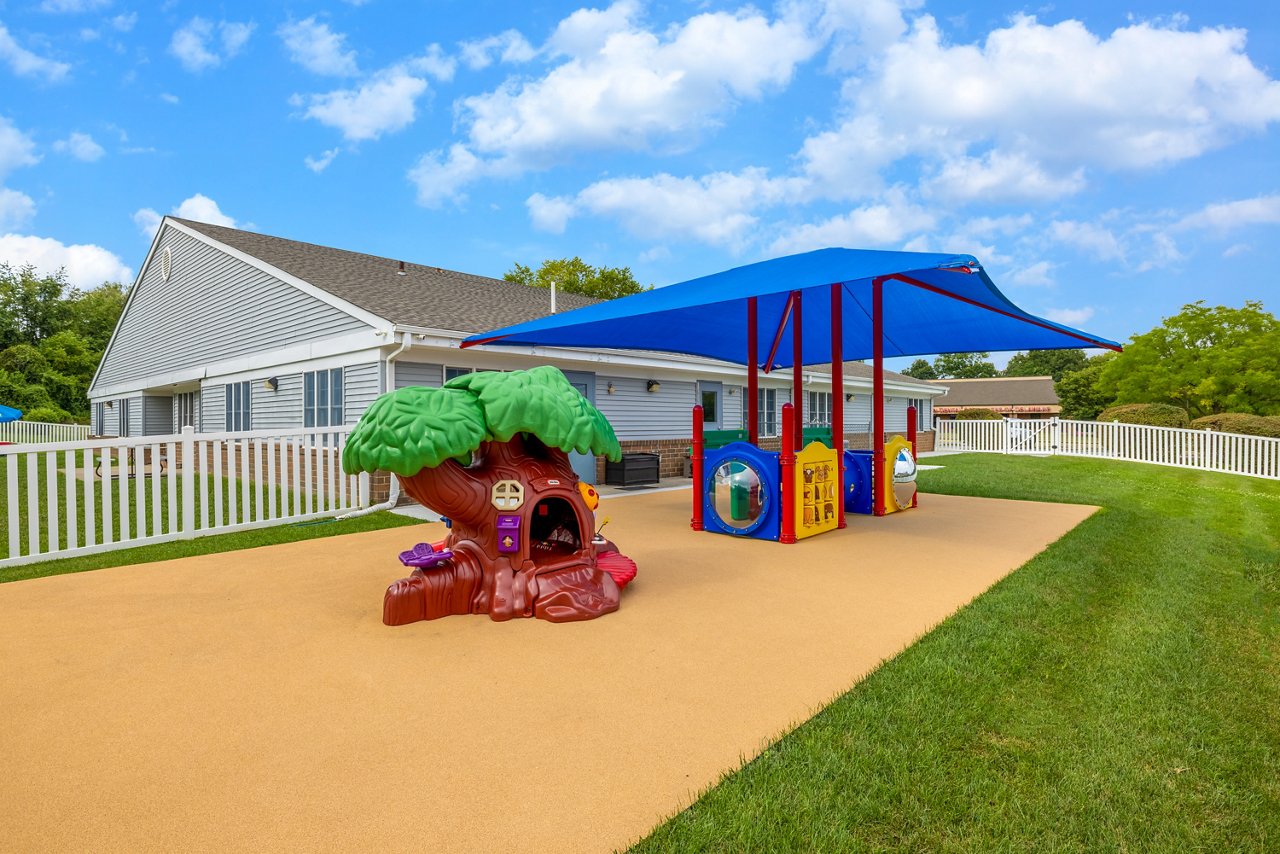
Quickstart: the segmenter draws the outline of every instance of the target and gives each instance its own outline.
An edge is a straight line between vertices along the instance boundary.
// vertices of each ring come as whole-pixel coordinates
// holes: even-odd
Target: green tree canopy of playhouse
[[[615,461],[621,458],[620,445],[608,420],[569,383],[561,371],[548,365],[525,371],[472,373],[453,379],[440,389],[410,387],[380,396],[361,419],[347,441],[343,454],[343,469],[349,473],[384,470],[409,478],[426,468],[436,468],[451,459],[464,461],[486,441],[508,442],[521,433],[530,433],[549,446],[581,453],[603,454]]]

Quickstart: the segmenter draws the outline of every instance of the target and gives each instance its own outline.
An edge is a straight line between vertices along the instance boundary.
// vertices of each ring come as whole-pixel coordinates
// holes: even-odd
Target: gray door
[[[582,482],[590,484],[596,484],[596,460],[593,455],[570,452],[569,456],[572,467]],[[596,379],[594,373],[588,372],[564,371],[565,375],[572,386],[576,389],[591,403],[595,405],[595,391]]]

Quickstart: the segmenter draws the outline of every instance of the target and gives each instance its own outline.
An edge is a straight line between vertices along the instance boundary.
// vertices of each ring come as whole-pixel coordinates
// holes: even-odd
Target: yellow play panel
[[[496,624],[483,617],[454,617],[392,629],[381,626],[382,590],[403,573],[395,554],[417,541],[437,539],[443,528],[426,525],[0,585],[0,757],[0,848],[15,851],[605,851],[631,842],[732,769],[1091,514],[1091,507],[924,495],[919,510],[880,519],[850,515],[848,528],[790,545],[689,531],[689,490],[606,500],[610,534],[640,566],[618,612],[593,622],[556,625],[528,619]]]

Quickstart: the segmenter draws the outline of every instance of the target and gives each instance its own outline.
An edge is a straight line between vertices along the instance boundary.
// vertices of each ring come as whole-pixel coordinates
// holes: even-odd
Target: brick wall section
[[[676,439],[620,441],[622,453],[658,453],[660,457],[660,476],[666,478],[685,477],[685,462],[692,442],[691,438]],[[845,438],[847,449],[869,449],[869,433],[849,433]],[[933,451],[934,446],[934,432],[928,431],[917,433],[917,452]],[[779,451],[782,444],[779,437],[761,439],[760,446],[766,450]],[[605,457],[597,457],[597,480],[602,484],[605,480]],[[890,437],[902,434],[890,433]]]

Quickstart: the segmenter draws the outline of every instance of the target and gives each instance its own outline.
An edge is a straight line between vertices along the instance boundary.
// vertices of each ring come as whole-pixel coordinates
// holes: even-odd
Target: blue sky
[[[1230,0],[1186,9],[1150,3],[1072,2],[1047,6],[895,0],[790,0],[775,5],[722,3],[434,3],[161,4],[159,9],[119,0],[0,0],[0,260],[66,269],[81,287],[137,272],[159,216],[170,212],[312,242],[495,276],[520,263],[576,254],[595,264],[630,266],[641,280],[661,285],[776,255],[825,246],[938,250],[976,254],[1005,293],[1031,311],[1122,341],[1195,299],[1237,305],[1250,298],[1280,309],[1280,290],[1271,253],[1280,235],[1280,5]]]

